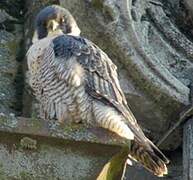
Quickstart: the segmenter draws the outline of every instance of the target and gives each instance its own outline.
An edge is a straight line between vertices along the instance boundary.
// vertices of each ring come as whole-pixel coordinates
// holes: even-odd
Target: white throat
[[[48,32],[48,36],[51,36],[62,35],[63,33],[61,29],[57,29],[59,30],[51,31]]]

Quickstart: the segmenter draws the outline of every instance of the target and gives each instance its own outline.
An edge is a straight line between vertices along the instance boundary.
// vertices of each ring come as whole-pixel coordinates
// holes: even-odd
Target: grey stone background
[[[77,137],[86,137],[78,140],[101,142],[102,144],[91,145],[88,143],[82,145],[71,142],[69,145],[65,140],[61,144],[60,140],[56,147],[46,130],[42,130],[40,125],[36,119],[36,104],[27,84],[27,78],[25,78],[26,68],[25,54],[31,43],[31,39],[33,32],[33,27],[34,17],[41,8],[49,4],[60,4],[68,9],[74,16],[82,32],[82,36],[89,38],[105,51],[115,63],[118,67],[119,77],[121,84],[128,101],[128,103],[146,134],[150,138],[156,143],[173,124],[178,121],[180,112],[189,104],[189,90],[188,86],[192,80],[192,73],[193,69],[192,58],[193,54],[192,33],[192,11],[191,0],[123,0],[119,1],[113,0],[25,0],[0,0],[0,119],[2,138],[0,138],[0,161],[4,162],[0,168],[0,178],[25,179],[43,179],[47,178],[54,179],[93,179],[99,171],[104,163],[117,151],[100,141],[101,133],[99,136],[88,138],[87,129],[77,133],[71,140],[77,140]],[[160,147],[165,150],[171,160],[168,177],[161,179],[168,180],[178,180],[182,179],[182,156],[181,149],[182,129],[178,128]],[[127,179],[143,180],[160,179],[150,175],[140,166],[129,167],[127,171]],[[38,147],[34,150],[23,149],[19,141],[27,135],[38,141]],[[68,127],[61,132],[54,126],[55,130],[58,132],[56,138],[70,137]],[[32,122],[28,120],[21,121],[17,116],[22,116],[30,118],[34,120]],[[32,124],[31,131],[24,131],[26,124]],[[94,161],[98,165],[94,172],[92,169]],[[78,153],[73,146],[80,146]],[[46,138],[38,139],[39,136],[46,136]],[[75,174],[75,167],[80,167]],[[71,162],[68,166],[63,162]],[[90,149],[89,152],[84,149]],[[106,141],[110,140],[109,136]],[[96,137],[100,140],[96,141]],[[98,150],[93,152],[95,148]],[[119,141],[117,140],[113,145]]]

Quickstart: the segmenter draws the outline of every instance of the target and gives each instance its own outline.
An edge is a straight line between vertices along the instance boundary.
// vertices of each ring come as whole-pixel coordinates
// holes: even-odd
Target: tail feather
[[[151,146],[145,146],[135,141],[134,140],[131,146],[131,151],[130,155],[135,159],[141,163],[146,169],[150,171],[155,175],[161,177],[167,174],[168,171],[166,165],[167,163],[168,165],[169,161],[154,144],[150,141],[149,140],[149,145]]]
[[[166,158],[166,157],[159,149],[159,148],[148,139],[147,140],[149,143],[155,154],[161,158],[163,162],[164,161],[167,165],[169,162],[168,158]]]

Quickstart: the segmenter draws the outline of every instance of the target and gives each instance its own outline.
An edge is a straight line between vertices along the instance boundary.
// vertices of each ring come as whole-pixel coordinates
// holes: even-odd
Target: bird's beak
[[[49,20],[47,24],[48,33],[49,32],[53,32],[57,30],[59,26],[59,23],[57,21],[53,20]]]

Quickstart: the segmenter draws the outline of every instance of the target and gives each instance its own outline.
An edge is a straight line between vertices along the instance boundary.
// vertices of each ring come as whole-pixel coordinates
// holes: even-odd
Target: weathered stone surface
[[[189,14],[193,17],[193,1],[189,0],[184,0],[184,4],[187,9],[189,10]]]
[[[14,96],[15,92],[13,88],[13,85],[14,75],[16,72],[16,61],[15,61],[13,52],[11,52],[10,47],[9,47],[14,40],[14,38],[12,34],[7,32],[3,30],[1,30],[0,33],[0,111],[3,112],[9,111],[11,106],[14,102],[15,98]]]
[[[102,48],[108,54],[118,67],[119,74],[121,85],[125,93],[130,107],[147,135],[156,142],[178,119],[178,115],[182,108],[189,103],[189,90],[187,86],[193,80],[192,75],[193,69],[192,60],[192,39],[182,32],[178,27],[171,10],[180,7],[178,0],[173,1],[169,0],[162,3],[158,0],[150,1],[138,0],[119,1],[113,0],[60,0],[60,2],[56,0],[31,0],[26,2],[26,18],[24,23],[25,43],[25,49],[21,46],[22,51],[26,51],[30,47],[33,30],[34,17],[41,8],[49,4],[55,4],[59,3],[71,11],[78,23],[82,31],[82,35],[90,39]],[[1,131],[17,134],[16,149],[13,141],[4,143],[0,145],[0,159],[6,162],[0,172],[2,177],[13,176],[22,179],[45,178],[63,177],[63,171],[67,174],[69,178],[88,177],[88,169],[94,174],[92,168],[91,161],[99,163],[100,168],[114,152],[114,146],[109,148],[109,144],[120,145],[120,139],[114,140],[101,131],[82,128],[60,127],[50,124],[50,127],[43,123],[35,120],[36,116],[36,104],[32,95],[25,95],[23,102],[24,106],[23,111],[23,115],[33,117],[30,121],[22,118],[18,121],[12,113],[8,118],[2,113],[0,116]],[[23,7],[19,7],[19,0],[11,1],[3,1],[0,13],[1,18],[0,23],[0,56],[0,78],[0,112],[7,112],[12,112],[12,107],[16,108],[17,104],[21,107],[22,99],[22,82],[21,63],[15,61],[23,57],[21,52],[18,57],[18,49],[20,41],[22,25],[21,16],[23,16]],[[90,144],[81,145],[78,151],[73,147],[80,145],[73,141],[86,141],[96,143],[103,143],[103,145],[94,145],[100,152],[103,148],[110,152],[108,158],[100,154],[97,154],[97,161],[95,156],[90,157],[89,155],[93,150],[87,153],[81,151],[91,148]],[[33,150],[25,149],[26,145],[21,145],[24,149],[18,148],[20,139],[19,134],[31,134],[35,135],[32,139],[40,138],[37,144],[37,150]],[[161,147],[166,150],[170,151],[180,146],[182,134],[178,128],[173,135],[169,137],[165,143]],[[135,180],[148,179],[158,179],[145,172],[140,166],[136,168],[128,168],[127,177],[133,176]],[[181,164],[177,164],[172,157],[172,161],[171,170],[168,178],[162,178],[168,180],[181,179]],[[78,169],[77,176],[71,173],[84,160],[86,164],[82,169]],[[52,144],[53,140],[51,137],[59,138],[64,140],[59,146]],[[74,165],[70,164],[69,169],[62,161],[75,161]],[[72,140],[69,146],[66,146],[66,140]],[[45,155],[47,159],[46,164],[42,163]],[[46,144],[46,150],[40,148]],[[58,161],[54,161],[54,152]],[[48,171],[44,168],[38,169],[42,166],[47,167]],[[15,77],[17,82],[13,84]],[[49,144],[45,143],[49,138]],[[41,140],[40,136],[46,137]],[[174,156],[181,156],[180,153]],[[61,166],[66,166],[63,170]],[[19,169],[18,174],[15,169]],[[176,161],[180,162],[181,158]],[[7,133],[5,137],[9,137]],[[4,156],[8,157],[6,160]]]
[[[36,139],[34,136],[32,139],[37,141],[37,149],[26,149],[21,146],[20,141],[25,136],[21,135],[16,137],[3,134],[7,139],[1,138],[0,151],[0,179],[3,180],[15,179],[18,180],[41,180],[45,179],[52,180],[75,180],[96,179],[97,175],[100,171],[102,167],[108,160],[112,155],[118,151],[118,148],[113,148],[110,146],[104,147],[101,145],[73,142],[67,141],[52,140],[48,141],[47,139],[41,138]]]
[[[0,159],[2,163],[0,167],[0,178],[8,179],[12,178],[25,180],[26,179],[59,179],[63,180],[86,179],[96,179],[100,171],[108,160],[116,153],[121,149],[116,145],[126,146],[126,141],[102,129],[88,128],[81,126],[74,125],[70,126],[60,126],[54,122],[47,122],[37,119],[16,118],[12,115],[8,116],[0,114],[0,133],[1,137],[0,152]]]
[[[14,21],[17,21],[17,19],[8,14],[4,9],[0,9],[0,18],[1,16],[0,25],[0,112],[7,113],[13,112],[16,108],[15,107],[17,101],[16,96],[16,89],[14,83],[17,74],[18,68],[18,64],[16,60],[17,58],[18,49],[17,49],[20,43],[21,38],[20,33],[20,27],[15,25],[16,26],[12,29],[9,28],[7,22],[12,22],[14,27]]]
[[[193,147],[193,120],[192,118],[188,118],[190,119],[185,123],[183,131],[183,180],[189,180],[193,179]]]
[[[6,180],[11,178],[19,180],[34,179],[51,179],[67,180],[82,179],[96,179],[103,167],[111,158],[114,155],[120,151],[120,145],[125,147],[126,143],[125,140],[118,137],[109,132],[102,129],[92,128],[87,128],[83,126],[71,125],[73,126],[60,126],[54,122],[47,122],[37,119],[18,118],[12,115],[7,116],[0,114],[0,134],[1,138],[0,151],[0,159],[2,163],[0,166],[0,179],[4,178]],[[169,176],[161,179],[166,180],[181,180],[182,171],[181,156],[181,152],[176,152],[171,157],[172,164],[169,167]],[[127,166],[125,178],[129,180],[131,176],[136,180],[151,180],[149,179],[155,180],[160,179],[155,177],[148,172],[144,170],[144,168],[134,163],[134,167]]]

